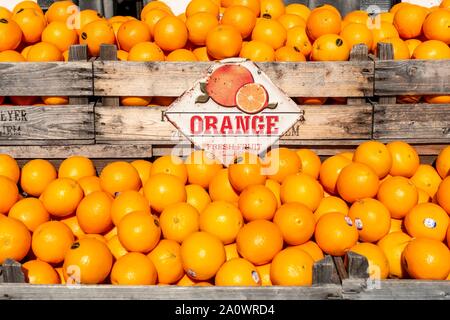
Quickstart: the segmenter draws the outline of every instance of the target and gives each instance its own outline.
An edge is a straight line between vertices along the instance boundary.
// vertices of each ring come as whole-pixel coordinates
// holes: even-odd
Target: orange
[[[265,183],[265,187],[269,189],[274,195],[277,203],[277,207],[278,209],[281,205],[281,195],[280,197],[281,189],[281,184],[271,179],[267,179]]]
[[[32,248],[33,252],[38,259],[50,263],[59,263],[63,261],[74,240],[74,236],[70,228],[62,222],[58,221],[50,221],[42,224],[34,231],[32,238]]]
[[[231,6],[243,6],[247,7],[253,11],[256,17],[260,15],[261,1],[259,0],[232,0],[230,7]]]
[[[106,241],[108,241],[114,237],[115,236],[117,236],[117,227],[113,226],[114,227],[108,228],[110,229],[102,234],[102,235]]]
[[[283,236],[279,227],[272,222],[265,220],[255,220],[245,225],[239,232],[236,239],[238,253],[244,258],[256,265],[262,265],[271,262],[275,255],[282,250],[283,244]]]
[[[117,235],[116,235],[107,241],[107,245],[110,251],[116,260],[123,256],[127,254],[128,252],[121,244]]]
[[[423,42],[417,46],[413,53],[412,59],[450,59],[450,48],[444,42],[437,40],[429,40]]]
[[[57,1],[51,4],[45,14],[46,20],[47,18],[48,23],[57,22],[67,23],[69,18],[74,14],[78,12],[79,8],[71,1]]]
[[[315,211],[323,197],[323,188],[315,179],[308,175],[303,173],[300,173],[291,175],[285,178],[281,186],[281,191],[280,189],[282,203],[286,203],[297,202],[301,203],[307,206],[310,210]]]
[[[60,217],[64,217],[74,213],[78,205],[84,196],[83,191],[79,185],[75,180],[68,178],[59,178],[49,183],[42,194],[40,198],[48,212],[53,216]]]
[[[229,260],[222,265],[218,271],[215,277],[215,286],[261,286],[261,279],[258,272],[256,268],[253,264],[246,260],[241,258],[234,258]]]
[[[200,12],[204,12],[209,13],[217,17],[219,16],[219,5],[210,0],[193,0],[187,5],[185,13],[187,18],[191,17],[191,16]]]
[[[245,188],[239,197],[238,205],[241,212],[243,216],[246,221],[251,221],[259,219],[273,220],[272,219],[277,209],[277,199],[273,192],[267,187],[262,185],[252,185]]]
[[[191,234],[199,230],[199,213],[192,205],[185,203],[181,202],[170,205],[163,210],[160,216],[160,224],[163,236],[166,239],[172,240],[181,243],[185,239]]]
[[[13,259],[17,261],[21,261],[25,257],[29,251],[31,244],[31,237],[30,233],[27,228],[22,222],[15,219],[7,217],[0,215],[0,264],[3,264],[6,259]]]
[[[160,239],[161,230],[158,218],[143,211],[135,211],[128,214],[121,219],[117,227],[118,235],[121,244],[129,251],[147,253],[156,247]]]
[[[375,172],[369,167],[360,163],[352,163],[344,168],[340,173],[336,184],[339,195],[345,200],[352,203],[363,198],[372,198],[377,194],[379,183],[379,179]]]
[[[183,267],[181,259],[181,249],[180,245],[176,242],[172,240],[167,240],[165,239],[160,241],[158,245],[147,255],[153,263],[156,269],[158,276],[158,282],[164,284],[172,284],[177,282],[183,277],[184,273]]]
[[[348,24],[344,27],[340,33],[340,35],[351,49],[354,45],[361,44],[365,44],[368,48],[372,48],[373,38],[372,33],[366,25],[367,24],[355,23],[353,22]]]
[[[392,217],[396,219],[402,219],[418,202],[418,192],[416,186],[409,180],[403,177],[397,176],[399,177],[391,177],[382,182],[380,186],[378,191],[377,198],[387,207],[390,212]]]
[[[157,278],[157,271],[152,261],[148,257],[141,253],[134,252],[130,252],[119,258],[114,264],[111,271],[111,283],[115,285],[152,285],[156,284]]]
[[[252,32],[252,37],[251,35],[252,40],[264,42],[268,44],[275,50],[285,45],[287,38],[287,32],[283,26],[279,21],[267,18],[263,18],[258,20]]]
[[[277,19],[283,26],[286,30],[288,30],[294,27],[299,26],[306,28],[306,21],[299,16],[294,14],[283,14]]]
[[[285,9],[286,14],[294,14],[299,16],[304,20],[306,21],[311,11],[306,5],[298,3],[292,3],[288,5],[287,5]]]
[[[182,159],[176,156],[172,155],[163,156],[154,161],[150,173],[150,177],[157,174],[167,174],[172,175],[180,179],[183,184],[185,184],[188,178],[188,173],[187,168]]]
[[[41,36],[43,32],[47,25],[45,18],[42,13],[37,10],[30,8],[24,8],[26,9],[21,9],[15,13],[12,18],[20,27],[22,31],[23,35],[22,41],[28,44],[33,44],[41,41]]]
[[[307,35],[304,27],[298,26],[287,30],[286,46],[290,46],[299,51],[306,57],[311,53],[312,49],[312,45]]]
[[[272,286],[270,275],[271,263],[263,265],[257,266],[256,265],[256,269],[258,273],[261,280],[261,286]]]
[[[151,176],[147,182],[144,187],[144,194],[150,203],[151,207],[157,212],[161,212],[168,206],[175,203],[182,202],[186,201],[186,191],[183,183],[180,179],[175,176],[168,174],[159,173]]]
[[[376,28],[371,29],[373,37],[372,50],[372,52],[375,52],[377,48],[378,43],[387,38],[398,38],[399,34],[397,30],[391,23],[385,22],[381,22],[379,27],[374,27]]]
[[[417,188],[420,188],[428,193],[431,198],[433,198],[437,191],[440,184],[442,180],[438,173],[431,165],[421,164],[413,175],[410,180],[412,181]]]
[[[195,285],[200,282],[197,282],[193,280],[186,274],[184,274],[184,276],[178,281],[176,285],[179,286],[185,287],[186,286],[195,286]]]
[[[338,13],[326,8],[317,8],[312,11],[309,16],[306,22],[306,30],[309,38],[313,41],[324,35],[339,34],[341,30],[341,19]]]
[[[344,17],[343,21],[351,23],[364,24],[365,26],[368,22],[369,18],[369,14],[365,11],[360,10],[357,10],[350,12]]]
[[[0,62],[25,62],[26,60],[22,54],[18,52],[11,50],[5,50],[7,51],[0,52]]]
[[[9,97],[12,105],[30,106],[35,104],[38,100],[38,97],[32,96],[11,96]]]
[[[342,256],[356,244],[358,240],[358,231],[354,223],[349,217],[347,217],[340,213],[328,213],[321,217],[317,222],[314,237],[315,235],[315,240],[319,247],[326,253],[335,256]]]
[[[449,9],[450,7],[450,1],[448,0],[443,0],[440,5],[439,7],[441,8],[445,8]]]
[[[136,20],[131,20],[122,24],[118,30],[117,35],[117,39],[119,46],[120,50],[130,51],[132,47],[139,43],[151,41],[151,34],[149,26],[144,22]]]
[[[450,215],[450,196],[449,198],[450,192],[450,177],[446,177],[439,186],[438,190],[436,194],[436,199],[440,206]]]
[[[192,51],[196,57],[198,61],[211,61],[214,59],[212,58],[211,58],[207,52],[207,48],[205,46],[203,47],[199,47],[195,49]]]
[[[0,19],[10,19],[12,16],[12,12],[6,8],[2,6],[0,6]]]
[[[85,197],[78,206],[77,211],[77,218],[80,226],[85,233],[102,233],[111,229],[112,225],[111,212],[111,208],[113,200],[111,196],[107,193],[102,191],[97,191]]]
[[[146,106],[151,103],[152,99],[151,97],[120,97],[120,105],[123,106]]]
[[[21,42],[23,33],[19,25],[15,21],[10,18],[0,18],[0,52],[7,50],[13,50],[17,48]]]
[[[436,160],[436,169],[441,177],[443,179],[449,175],[450,171],[450,146],[448,146],[441,150]]]
[[[130,163],[122,161],[118,161],[110,163],[105,167],[104,167],[100,175],[101,185],[102,189],[114,196],[117,192],[122,192],[132,190],[138,191],[141,186],[141,181],[138,172]]]
[[[417,39],[409,39],[405,41],[405,43],[408,47],[410,55],[410,59],[413,55],[413,53],[416,48],[423,42]]]
[[[225,25],[229,25],[233,26],[237,28],[241,34],[242,38],[244,39],[250,36],[255,26],[257,21],[253,11],[249,8],[244,6],[231,6],[226,9],[223,15],[221,20],[221,24]]]
[[[186,202],[195,208],[200,213],[204,211],[204,210],[211,201],[211,199],[208,193],[204,188],[199,185],[192,184],[185,187],[186,193],[187,199],[186,197]]]
[[[285,46],[276,50],[275,55],[275,61],[295,62],[299,62],[306,61],[305,57],[299,50],[289,46]]]
[[[16,160],[10,156],[6,154],[0,154],[0,176],[3,176],[8,178],[11,179],[14,183],[18,183],[20,175],[20,169],[18,165]]]
[[[364,164],[370,167],[377,175],[380,179],[385,177],[389,172],[391,168],[392,164],[392,157],[386,146],[382,143],[375,141],[370,141],[360,144],[356,149],[354,154],[353,161]]]
[[[226,260],[225,250],[222,241],[217,237],[206,232],[195,232],[188,236],[183,242],[181,246],[181,259],[183,263],[183,268],[189,277],[195,280],[208,280],[215,276],[215,275],[222,265]]]
[[[296,151],[296,152],[302,163],[300,171],[311,176],[312,177],[316,179],[318,179],[320,171],[321,163],[321,161],[319,157],[314,151],[307,149],[300,149]]]
[[[188,30],[185,24],[179,18],[171,16],[166,16],[159,20],[155,26],[154,31],[154,38],[155,42],[162,50],[171,51],[182,48],[185,46],[188,39]]]
[[[201,214],[200,212],[199,224],[200,230],[207,232],[215,236],[219,239],[226,245],[234,242],[239,231],[242,227],[244,223],[242,215],[239,209],[232,204],[222,201],[216,201],[209,204]]]
[[[382,250],[386,257],[388,261],[389,265],[389,277],[394,278],[403,278],[407,275],[401,262],[402,258],[402,254],[405,248],[412,239],[411,237],[401,231],[397,231],[389,234],[384,237],[377,243],[378,247]]]
[[[69,27],[70,28],[74,28],[78,35],[81,35],[81,30],[88,24],[92,22],[100,20],[104,20],[104,18],[101,14],[94,10],[90,9],[85,9],[87,10],[82,10],[75,14],[75,16],[71,16],[68,20],[67,23]]]
[[[142,185],[144,185],[148,180],[150,176],[151,166],[152,168],[152,163],[148,161],[144,160],[136,160],[132,162],[131,163],[131,164],[138,172]]]
[[[311,59],[315,61],[347,61],[349,57],[351,49],[345,40],[339,36],[334,34],[327,34],[320,37],[314,41],[311,54]]]
[[[450,96],[446,95],[428,95],[424,97],[426,103],[435,104],[446,104],[450,103]]]
[[[210,158],[208,154],[203,151],[194,151],[186,158],[185,163],[185,167],[187,171],[188,180],[190,184],[197,184],[207,189],[209,185],[214,176],[222,169],[222,165],[214,159]]]
[[[229,175],[229,169],[225,168],[220,170],[212,179],[209,186],[209,192],[212,201],[217,201],[221,200],[226,201],[232,203],[237,203],[239,199],[239,196],[233,188],[230,182]],[[240,168],[235,168],[234,171],[241,171],[234,173],[238,179],[243,170],[237,170]],[[242,186],[242,190],[246,187]]]
[[[95,284],[102,283],[110,273],[113,262],[113,257],[106,244],[99,240],[92,238],[84,238],[72,244],[65,257],[64,261],[63,270],[64,276],[68,284],[80,283],[85,284]]]
[[[323,162],[320,168],[320,181],[326,191],[332,194],[337,194],[336,185],[337,181],[342,169],[353,162],[347,158],[340,155],[336,155],[331,157],[330,157]]]
[[[87,44],[88,48],[89,54],[94,57],[99,56],[100,52],[100,48],[101,44],[115,44],[116,40],[114,31],[111,25],[107,21],[103,20],[98,20],[90,23],[86,25],[82,28],[79,40],[80,44]],[[144,28],[148,27],[145,24]]]
[[[285,14],[285,8],[284,4],[282,0],[261,0],[260,16],[264,18],[275,19],[277,19],[284,14]]]
[[[223,59],[237,56],[241,50],[242,44],[242,40],[241,35],[239,31],[236,27],[229,25],[219,25],[208,32],[206,40],[206,45],[208,53],[215,59]]]
[[[394,5],[390,8],[389,12],[395,15],[398,10],[404,7],[411,5],[410,3],[406,3],[400,2],[402,3],[398,3]]]
[[[232,243],[224,246],[226,254],[226,261],[228,261],[234,258],[239,258],[239,254],[237,251],[237,247],[236,243]]]
[[[448,30],[450,27],[450,11],[447,9],[438,9],[427,16],[423,24],[423,32],[426,38],[430,40],[439,40],[447,44],[450,44],[450,35],[448,34]]]
[[[444,241],[449,223],[449,218],[444,209],[433,203],[425,203],[416,205],[404,218],[404,225],[409,235],[415,238],[431,238],[440,241]]]
[[[251,185],[264,184],[266,180],[266,175],[264,175],[264,168],[261,159],[256,155],[252,153],[246,152],[241,155],[237,157],[233,163],[228,167],[228,175],[229,181],[235,190],[239,192],[243,191],[247,187]]]
[[[142,20],[146,23],[149,28],[151,36],[154,37],[154,28],[158,21],[167,16],[173,15],[171,13],[166,10],[160,9],[154,9],[150,11],[148,11],[148,12]]]
[[[393,24],[394,18],[395,15],[393,13],[389,12],[382,12],[374,17],[372,23],[371,21],[372,25],[377,23],[378,21],[381,22],[385,22],[391,24]]]
[[[43,42],[39,42],[31,47],[27,55],[27,61],[32,62],[43,62],[62,61],[63,57],[61,51],[54,45],[49,43]]]
[[[65,23],[60,21],[56,21],[51,23],[43,30],[42,37],[42,41],[45,42],[50,43],[54,45],[62,52],[69,50],[70,46],[78,43],[78,36],[74,29],[69,29]]]
[[[77,181],[85,177],[96,176],[96,171],[93,162],[89,159],[85,157],[81,156],[71,156],[63,161],[60,166],[58,172],[58,178],[70,178]]]
[[[136,45],[129,51],[128,61],[139,61],[143,62],[148,61],[164,61],[165,57],[163,52],[160,47],[158,47],[155,43],[151,42],[144,42]]]
[[[393,23],[399,34],[403,39],[410,39],[415,38],[421,35],[422,31],[422,26],[427,16],[427,11],[423,8],[419,6],[413,5],[409,5],[401,8],[395,13]]]
[[[389,173],[393,176],[402,176],[408,178],[412,177],[415,172],[419,166],[420,160],[416,150],[410,145],[404,142],[400,141],[395,141],[387,144],[386,146],[391,154],[392,158],[392,165],[391,169]]]
[[[65,105],[69,104],[69,98],[67,97],[56,97],[48,96],[46,97],[42,97],[42,100],[45,105]]]
[[[443,243],[433,239],[422,238],[418,238],[411,241],[404,250],[402,260],[406,270],[411,277],[416,279],[439,280],[445,280],[450,272],[450,251]]]
[[[309,241],[305,243],[300,245],[295,246],[295,248],[301,249],[307,253],[313,258],[314,262],[320,261],[320,260],[324,259],[323,251],[320,248],[316,243],[312,241]]]
[[[280,229],[283,235],[283,238],[286,243],[290,245],[299,245],[308,241],[314,233],[315,225],[315,219],[312,211],[304,205],[295,202],[293,203],[288,203],[281,206],[276,212],[273,221]]]
[[[345,201],[337,197],[331,196],[328,197],[325,197],[321,200],[317,209],[315,210],[314,215],[316,221],[317,221],[324,215],[328,213],[334,212],[335,213],[341,213],[347,216],[349,209]]]
[[[275,60],[275,52],[273,48],[265,42],[252,40],[245,44],[242,48],[239,55],[241,58],[245,58],[257,62],[269,62]]]
[[[378,280],[387,278],[389,274],[389,262],[384,252],[381,248],[374,244],[370,243],[358,243],[349,250],[365,257],[368,261],[368,270],[369,278]]]
[[[173,14],[170,8],[167,4],[162,1],[150,1],[143,9],[141,12],[141,19],[144,20],[146,16],[146,15],[155,10],[162,10],[168,12],[168,13]]]
[[[40,200],[35,198],[26,198],[19,201],[13,205],[9,211],[8,217],[17,219],[25,224],[29,231],[34,232],[38,226],[46,222],[50,219],[49,215],[44,206]]]
[[[384,43],[388,43],[392,44],[394,57],[394,60],[406,60],[410,59],[410,53],[408,45],[402,39],[398,38],[386,38],[381,41]]]
[[[84,193],[84,196],[86,196],[93,192],[98,191],[102,191],[100,180],[101,179],[96,176],[88,176],[90,177],[85,177],[78,180],[78,182]]]
[[[308,286],[312,285],[312,277],[314,261],[310,255],[304,251],[297,248],[291,248],[287,248],[278,253],[274,258],[271,264],[270,273],[271,280],[274,285],[291,286]]]
[[[264,161],[264,165],[266,168],[268,178],[272,179],[280,183],[289,175],[298,173],[301,169],[302,164],[300,159],[297,154],[293,151],[286,148],[274,148],[267,153]]]
[[[186,26],[188,30],[189,35],[188,37],[190,42],[196,45],[205,46],[206,42],[207,35],[210,30],[218,26],[219,22],[216,16],[210,13],[206,12],[199,12],[187,18],[186,22]]]
[[[67,50],[62,53],[64,62],[68,62],[69,60],[69,50]]]
[[[12,11],[14,14],[24,9],[33,9],[37,11],[42,15],[43,15],[42,9],[40,8],[39,4],[35,1],[20,1],[13,9]]]
[[[22,265],[22,269],[24,273],[27,283],[37,285],[35,284],[42,285],[61,284],[60,278],[58,274],[54,268],[49,264],[45,262],[38,260],[30,260]]]
[[[76,239],[80,239],[84,237],[86,235],[79,225],[76,215],[74,215],[60,220],[58,221],[62,222],[68,226],[72,232]]]
[[[428,192],[427,192],[420,188],[417,188],[418,192],[418,203],[424,203],[431,202],[431,198]]]
[[[384,204],[377,200],[369,198],[365,198],[353,203],[353,204],[350,208],[348,215],[355,224],[359,233],[359,239],[364,242],[376,242],[389,233],[391,221],[390,213]]]
[[[118,50],[117,53],[117,57],[119,61],[128,61],[128,57],[129,53],[125,51],[121,50]]]

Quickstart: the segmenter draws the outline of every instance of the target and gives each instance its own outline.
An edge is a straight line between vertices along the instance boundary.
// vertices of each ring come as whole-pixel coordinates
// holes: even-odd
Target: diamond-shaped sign
[[[166,112],[166,116],[172,124],[178,128],[187,138],[200,148],[213,155],[225,165],[230,164],[236,156],[246,151],[259,154],[263,152],[273,144],[300,119],[300,110],[297,104],[277,87],[271,81],[256,65],[251,62],[240,59],[230,59],[219,62],[211,67],[206,77],[196,82],[195,85],[174,102]]]

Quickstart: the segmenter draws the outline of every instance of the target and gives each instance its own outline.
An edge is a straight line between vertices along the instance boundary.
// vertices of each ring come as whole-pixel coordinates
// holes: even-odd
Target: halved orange
[[[251,114],[255,114],[261,112],[268,104],[268,94],[265,88],[261,84],[255,83],[250,83],[242,86],[238,91],[236,95],[236,104],[239,109],[246,113]]]

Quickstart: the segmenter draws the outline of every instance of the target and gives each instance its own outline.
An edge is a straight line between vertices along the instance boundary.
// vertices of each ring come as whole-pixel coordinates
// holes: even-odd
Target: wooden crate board
[[[94,138],[94,107],[92,103],[91,105],[75,105],[53,106],[14,106],[0,109],[0,144],[22,144],[28,141],[44,144],[54,140],[93,140]]]
[[[187,62],[134,62],[106,61],[93,61],[94,81],[94,95],[99,96],[169,96],[178,97],[187,90],[199,79],[203,78],[212,63],[204,62],[197,62],[193,63]],[[351,61],[346,62],[270,63],[258,63],[258,65],[271,79],[277,85],[288,95],[292,97],[361,97],[373,95],[373,85],[374,63],[370,61]]]
[[[174,144],[187,141],[170,122],[166,120],[162,121],[162,112],[166,109],[162,107],[154,107],[150,108],[140,107],[113,107],[99,106],[95,108],[96,138],[98,142],[139,141],[143,144],[147,141],[164,141]],[[334,140],[339,139],[370,139],[372,126],[372,105],[349,106],[301,106],[305,109],[304,120],[293,126],[281,140],[326,139]]]
[[[378,104],[374,106],[374,131],[373,135],[374,139],[402,139],[407,141],[409,139],[423,140],[425,142],[433,142],[441,141],[445,143],[450,143],[450,104],[435,105],[427,104],[406,104],[388,105]]]
[[[61,62],[45,62],[35,63],[31,62],[23,63],[0,63],[0,96],[93,96],[92,83],[92,62],[77,62],[73,61],[69,63]]]
[[[449,79],[450,69],[450,60],[404,60],[400,61],[388,60],[375,61],[375,71],[374,94],[380,96],[413,95],[417,95],[450,94],[450,83]]]

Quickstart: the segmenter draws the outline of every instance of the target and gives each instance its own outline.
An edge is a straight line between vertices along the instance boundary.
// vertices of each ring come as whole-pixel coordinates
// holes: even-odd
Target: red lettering
[[[263,121],[264,123],[264,117],[262,116],[253,116],[252,119],[252,130],[254,134],[260,134],[264,130],[264,126]]]
[[[190,130],[191,134],[201,134],[203,131],[203,121],[201,117],[199,116],[193,116],[192,118],[191,116],[190,126]]]
[[[213,135],[211,134],[224,135],[274,135],[279,134],[279,129],[278,124],[280,119],[278,115],[260,115],[232,116],[226,115],[219,118],[214,115],[195,115],[190,118],[190,133],[194,135]]]
[[[205,134],[216,134],[218,133],[217,128],[217,117],[213,116],[205,116]]]
[[[249,129],[249,116],[244,116],[246,117],[241,116],[237,116],[235,117],[237,126],[236,127],[236,133],[239,134],[247,134]],[[245,119],[245,123],[244,121]]]
[[[277,126],[276,128],[276,125],[279,121],[279,116],[267,116],[267,130],[266,130],[268,135],[277,134],[278,134],[279,131]]]
[[[222,122],[220,133],[223,134],[229,134],[233,132],[233,128],[230,117],[229,116],[225,116]]]

